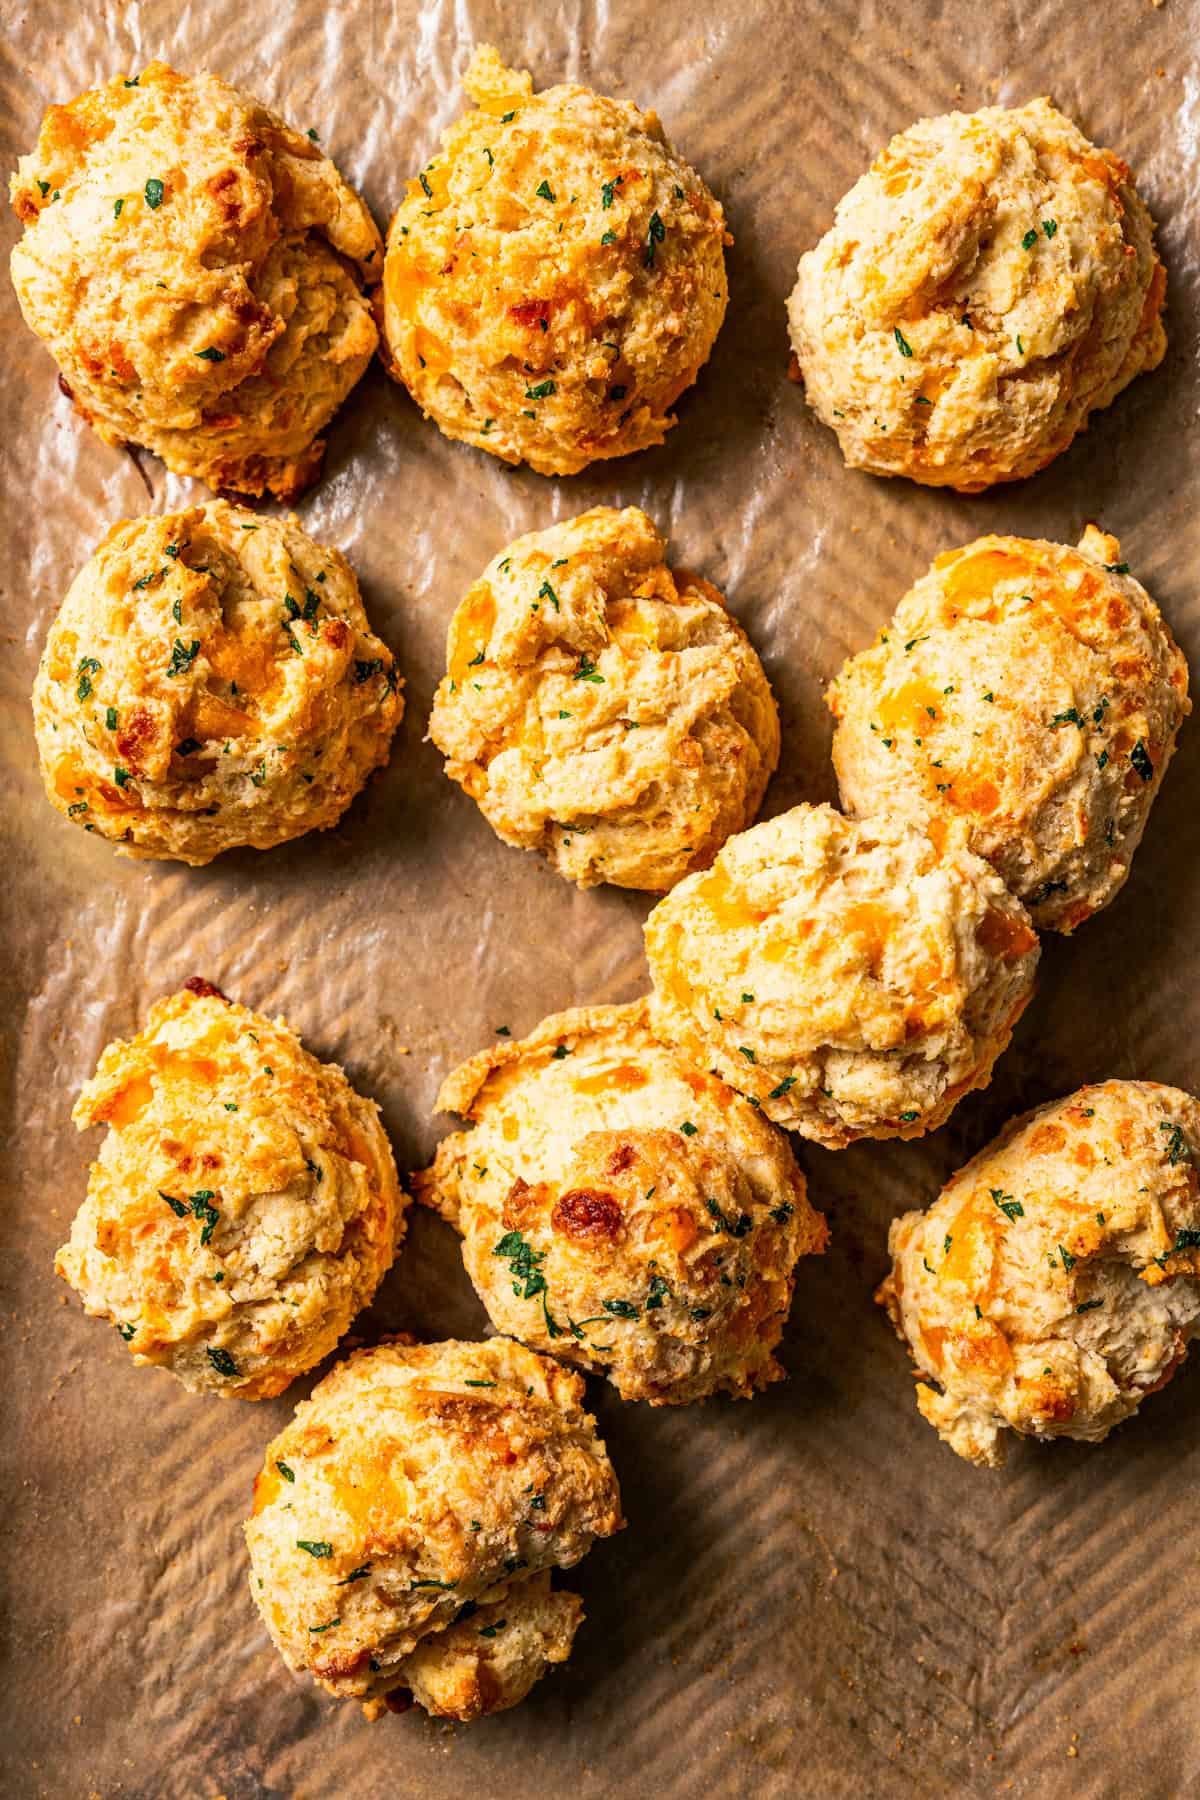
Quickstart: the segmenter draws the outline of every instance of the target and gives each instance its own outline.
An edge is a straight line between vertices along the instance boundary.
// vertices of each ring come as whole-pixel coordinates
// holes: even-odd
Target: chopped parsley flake
[[[659,214],[656,209],[651,215],[649,222],[646,249],[644,259],[644,266],[650,267],[654,266],[656,245],[665,239],[665,228]]]
[[[1143,739],[1139,738],[1130,753],[1129,759],[1132,766],[1143,782],[1151,782],[1154,776],[1154,767]]]
[[[556,391],[556,385],[553,379],[547,379],[534,386],[527,386],[525,393],[525,399],[541,399],[553,395]]]
[[[535,190],[536,195],[551,202],[555,202],[555,195],[547,180],[544,177]]]
[[[295,1479],[294,1472],[288,1464],[281,1460],[277,1460],[275,1466],[282,1478],[289,1483],[294,1483]]]
[[[1022,249],[1029,250],[1034,246],[1037,240],[1037,228],[1029,228],[1022,237]]]
[[[296,1547],[302,1550],[315,1559],[330,1559],[333,1554],[333,1547],[330,1542],[315,1540],[296,1540]]]
[[[180,675],[188,670],[199,651],[200,645],[198,640],[193,640],[188,646],[176,637],[174,642],[171,660],[167,667],[167,674],[172,677]]]
[[[198,358],[215,364],[225,361],[225,353],[216,347],[210,346],[195,353]]]
[[[581,657],[579,667],[572,678],[577,681],[584,681],[596,684],[605,683],[605,677],[598,672],[596,664],[584,653]]]
[[[1024,1216],[1024,1210],[1021,1203],[1000,1189],[990,1189],[990,1195],[994,1202],[1010,1221]]]
[[[894,336],[897,347],[904,358],[909,359],[913,358],[913,349],[897,325],[894,329]]]
[[[680,1124],[679,1129],[682,1134],[689,1137],[695,1135],[697,1131],[697,1127],[690,1121],[685,1121]]]
[[[215,1370],[224,1377],[236,1377],[239,1372],[237,1366],[229,1352],[220,1347],[206,1346],[206,1353],[209,1361]]]
[[[161,206],[165,191],[164,184],[161,179],[152,177],[145,182],[144,195],[146,205],[155,211]]]
[[[560,1328],[550,1312],[547,1301],[548,1285],[541,1267],[547,1252],[537,1252],[518,1229],[505,1234],[493,1248],[493,1254],[509,1262],[509,1271],[513,1278],[513,1292],[516,1297],[529,1300],[540,1297],[547,1329],[551,1338],[560,1335]]]

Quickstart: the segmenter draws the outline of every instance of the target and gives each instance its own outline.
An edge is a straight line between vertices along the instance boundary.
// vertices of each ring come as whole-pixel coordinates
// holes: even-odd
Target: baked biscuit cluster
[[[1110,1081],[1088,1087],[1014,1121],[951,1180],[928,1210],[907,1213],[892,1224],[889,1243],[894,1266],[877,1293],[917,1364],[919,1409],[958,1454],[976,1463],[1000,1464],[1005,1432],[1097,1442],[1173,1376],[1200,1324],[1200,1102],[1176,1089],[1149,1082]]]
[[[319,435],[372,360],[378,337],[364,288],[381,277],[382,242],[367,208],[315,143],[252,98],[211,74],[184,76],[155,61],[132,80],[118,78],[46,113],[35,150],[21,159],[11,184],[12,203],[26,230],[12,253],[12,275],[23,315],[58,363],[65,391],[107,443],[145,445],[178,474],[197,476],[215,488],[287,499],[304,490],[320,473],[324,445]]]
[[[593,462],[657,445],[675,422],[670,409],[706,363],[727,306],[724,212],[698,174],[672,149],[655,114],[569,83],[535,94],[529,73],[507,69],[491,46],[478,48],[464,80],[477,108],[445,133],[441,152],[413,180],[389,227],[381,306],[384,355],[390,371],[445,434],[547,475],[573,475]]]
[[[719,1392],[745,1397],[784,1374],[773,1357],[789,1310],[796,1259],[825,1247],[826,1225],[808,1203],[805,1183],[785,1138],[735,1091],[658,1042],[649,1028],[646,1002],[554,1014],[521,1042],[500,1042],[451,1073],[438,1096],[438,1108],[468,1117],[470,1128],[443,1139],[432,1167],[414,1179],[417,1194],[462,1234],[465,1265],[496,1329],[609,1378],[624,1399],[676,1405]]]
[[[374,1293],[395,1257],[407,1206],[376,1105],[355,1092],[338,1066],[318,1063],[282,1020],[269,1021],[198,980],[154,1005],[135,1039],[110,1043],[72,1113],[78,1129],[104,1124],[108,1129],[68,1242],[58,1253],[56,1270],[78,1291],[87,1311],[114,1324],[137,1362],[164,1365],[191,1389],[247,1399],[272,1397],[329,1353]]]
[[[598,507],[510,542],[454,610],[428,735],[497,834],[585,889],[602,882],[663,895],[644,926],[652,993],[630,1005],[575,1008],[471,1057],[445,1079],[437,1104],[463,1118],[412,1185],[461,1236],[464,1265],[498,1335],[483,1343],[386,1341],[337,1363],[267,1448],[246,1530],[255,1603],[288,1668],[365,1707],[469,1719],[512,1706],[570,1652],[583,1604],[551,1579],[624,1524],[616,1478],[571,1364],[654,1406],[750,1395],[774,1381],[797,1269],[829,1236],[782,1128],[829,1148],[932,1131],[991,1073],[1032,993],[1041,929],[1072,931],[1121,888],[1190,705],[1185,659],[1115,539],[1088,525],[1077,547],[995,534],[941,555],[828,689],[843,813],[809,804],[752,824],[780,754],[779,716],[760,660],[716,587],[667,561],[667,541],[641,509]],[[660,443],[711,350],[727,306],[724,211],[649,113],[570,83],[543,91],[482,45],[465,75],[475,109],[452,127],[395,212],[384,248],[365,205],[308,137],[221,79],[151,66],[51,110],[11,186],[24,234],[11,259],[19,303],[79,410],[108,443],[142,445],[214,488],[289,498],[320,472],[323,430],[375,351],[444,434],[551,476]],[[1039,101],[920,121],[886,147],[801,263],[788,310],[797,371],[851,466],[972,492],[1036,472],[1163,351],[1164,272],[1128,168]],[[404,709],[393,654],[370,628],[351,566],[297,523],[218,500],[114,526],[76,578],[50,630],[33,692],[36,741],[51,804],[128,855],[203,864],[237,845],[265,849],[335,823],[387,754]],[[109,1128],[57,1269],[142,1362],[223,1397],[271,1398],[333,1351],[392,1265],[408,1207],[376,1106],[291,1032],[195,979],[104,1051],[73,1118]],[[1007,1433],[1098,1441],[1171,1377],[1200,1324],[1200,1101],[1155,1083],[1110,1080],[1014,1120],[927,1208],[895,1220],[879,1297],[917,1364],[919,1408],[960,1456],[995,1465]]]
[[[1032,475],[1051,461],[1141,371],[1154,368],[1164,356],[1165,271],[1154,247],[1153,223],[1121,158],[1094,145],[1043,97],[1012,111],[998,107],[919,121],[892,141],[840,203],[832,229],[802,258],[787,309],[797,369],[816,415],[835,431],[847,465],[969,492]]]
[[[218,500],[198,508],[116,524],[76,578],[50,630],[34,689],[35,729],[47,795],[69,819],[116,842],[123,854],[203,864],[234,846],[265,848],[334,824],[387,753],[404,707],[392,653],[370,630],[354,573],[340,552],[315,543],[293,518],[265,517]]]
[[[504,841],[541,852],[561,874],[585,888],[602,882],[660,892],[710,861],[728,835],[751,823],[779,757],[779,726],[775,703],[757,655],[715,588],[697,576],[668,568],[665,542],[642,511],[599,507],[563,524],[520,538],[494,559],[452,615],[448,641],[448,671],[436,693],[428,734],[446,757],[446,772],[471,795]]]
[[[1156,605],[1122,560],[1119,542],[1089,525],[1077,547],[995,535],[943,554],[905,596],[875,646],[847,662],[826,695],[836,721],[832,752],[843,803],[852,814],[885,812],[932,828],[965,821],[972,849],[992,863],[1041,929],[1071,930],[1110,901],[1124,882],[1189,705],[1186,663]]]
[[[253,1596],[271,1636],[291,1670],[308,1674],[335,1697],[357,1699],[371,1717],[409,1693],[431,1712],[465,1719],[515,1705],[549,1666],[565,1660],[583,1610],[576,1596],[550,1590],[549,1571],[574,1567],[597,1540],[623,1527],[617,1481],[592,1417],[582,1409],[582,1378],[514,1343],[499,1337],[488,1342],[417,1345],[402,1339],[355,1353],[327,1375],[267,1449],[246,1531]]]
[[[656,907],[646,924],[646,949],[654,989],[650,1015],[655,1030],[701,1067],[713,1068],[776,1121],[834,1149],[866,1137],[918,1136],[941,1124],[961,1095],[985,1083],[1031,995],[1040,946],[1024,908],[987,864],[968,850],[962,828],[930,835],[893,818],[848,821],[829,807],[800,806],[729,840],[709,872],[690,877]]]

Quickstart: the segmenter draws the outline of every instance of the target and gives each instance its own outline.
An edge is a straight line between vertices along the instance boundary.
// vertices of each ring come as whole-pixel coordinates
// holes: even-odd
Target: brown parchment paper
[[[261,1448],[311,1382],[257,1407],[190,1397],[162,1372],[133,1368],[115,1335],[85,1318],[51,1271],[98,1142],[76,1137],[68,1110],[106,1040],[135,1030],[151,1000],[195,972],[293,1025],[381,1102],[402,1170],[424,1163],[445,1124],[431,1110],[440,1077],[505,1023],[520,1034],[551,1008],[633,996],[644,987],[640,896],[575,890],[495,838],[422,739],[451,607],[502,542],[598,502],[642,504],[671,533],[676,557],[720,584],[760,650],[782,706],[785,752],[766,810],[833,796],[822,685],[937,552],[992,528],[1073,541],[1088,518],[1115,532],[1200,671],[1197,330],[1200,107],[1196,4],[1065,0],[688,0],[491,0],[206,0],[192,4],[1,0],[4,170],[33,143],[43,108],[159,54],[183,70],[210,66],[319,135],[381,222],[464,102],[457,84],[473,39],[491,40],[544,84],[572,77],[652,106],[725,202],[732,231],[730,312],[712,359],[663,448],[556,483],[444,441],[376,367],[333,425],[324,481],[297,508],[307,529],[346,551],[407,677],[408,712],[391,761],[336,832],[196,870],[124,861],[53,814],[40,794],[27,698],[43,637],[71,576],[113,519],[188,503],[200,488],[100,444],[74,417],[3,281],[0,732],[7,1172],[0,1194],[4,1457],[0,1534],[8,1601],[0,1776],[6,1798],[457,1800],[472,1796],[1079,1796],[1153,1800],[1199,1793],[1200,1368],[1188,1368],[1103,1447],[1015,1445],[1003,1473],[959,1463],[916,1414],[905,1356],[870,1301],[893,1213],[922,1201],[1014,1111],[1104,1075],[1146,1076],[1199,1088],[1200,721],[1188,725],[1124,895],[1071,941],[1047,940],[1040,991],[992,1085],[925,1142],[798,1153],[835,1232],[829,1254],[802,1267],[783,1353],[792,1378],[754,1402],[652,1412],[590,1390],[624,1487],[630,1530],[590,1554],[573,1578],[589,1611],[573,1658],[514,1713],[462,1728],[412,1714],[373,1725],[288,1675],[268,1644],[247,1595],[240,1530]],[[1157,219],[1170,275],[1170,352],[1041,477],[972,500],[851,473],[788,380],[784,304],[797,260],[878,146],[916,116],[1046,93],[1130,161]],[[422,1214],[360,1332],[482,1335],[485,1324],[448,1229]]]

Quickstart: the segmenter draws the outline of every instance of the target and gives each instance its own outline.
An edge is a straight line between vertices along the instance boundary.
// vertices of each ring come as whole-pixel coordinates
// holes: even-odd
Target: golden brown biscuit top
[[[576,1563],[597,1537],[622,1527],[618,1485],[592,1418],[582,1410],[583,1380],[505,1338],[486,1342],[416,1345],[400,1340],[352,1355],[328,1374],[269,1448],[255,1486],[253,1515],[246,1528],[253,1569],[264,1585],[255,1595],[284,1656],[339,1691],[363,1694],[397,1685],[397,1663],[428,1633],[449,1624],[467,1602],[493,1597],[524,1572]]]
[[[37,329],[52,342],[68,336],[88,378],[128,388],[143,421],[176,428],[216,419],[218,399],[258,372],[286,322],[256,293],[255,279],[271,247],[280,239],[314,233],[356,264],[363,282],[379,279],[382,244],[366,207],[318,147],[261,104],[213,75],[184,76],[155,61],[131,81],[120,77],[46,113],[34,152],[21,159],[11,185],[13,205],[27,230],[18,254],[35,265],[55,267],[55,295],[40,293]]]
[[[774,705],[758,659],[715,588],[694,575],[667,567],[665,541],[640,509],[598,507],[562,524],[520,538],[495,558],[455,611],[448,634],[448,673],[438,687],[429,734],[448,757],[448,771],[480,803],[503,836],[547,852],[565,872],[576,872],[570,841],[600,825],[613,828],[585,847],[593,854],[592,877],[661,888],[750,817],[777,755],[778,729]]]
[[[847,663],[826,696],[839,725],[833,748],[844,797],[859,812],[897,811],[908,817],[962,816],[972,828],[972,841],[1033,910],[1038,925],[1074,926],[1108,898],[1126,869],[1181,720],[1189,710],[1186,663],[1152,599],[1130,574],[1117,540],[1089,525],[1078,548],[994,534],[936,558],[932,568],[907,594],[875,646]]]
[[[243,798],[267,800],[281,782],[303,799],[305,781],[324,783],[324,752],[355,724],[386,740],[401,711],[393,656],[370,629],[352,570],[338,551],[315,544],[293,519],[276,519],[216,500],[199,509],[116,524],[76,579],[49,633],[38,680],[39,742],[57,800],[85,825],[91,808],[131,819],[144,805],[226,806],[239,783]]]

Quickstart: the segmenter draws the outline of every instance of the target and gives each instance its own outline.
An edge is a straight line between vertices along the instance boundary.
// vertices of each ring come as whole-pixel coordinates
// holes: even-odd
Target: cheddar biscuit
[[[411,1696],[437,1714],[466,1719],[516,1704],[550,1664],[565,1660],[582,1611],[576,1596],[549,1591],[549,1570],[574,1566],[597,1540],[622,1528],[619,1487],[593,1418],[582,1409],[582,1378],[504,1338],[419,1346],[401,1338],[355,1354],[336,1366],[267,1448],[246,1530],[253,1598],[284,1661],[337,1697],[359,1699],[370,1718]]]
[[[907,594],[875,645],[847,662],[826,695],[837,722],[832,748],[843,804],[854,814],[898,816],[922,823],[963,819],[973,849],[992,863],[1041,929],[1070,930],[1110,901],[1124,882],[1189,705],[1187,665],[1156,605],[1122,561],[1119,542],[1089,525],[1077,547],[993,535],[941,556]]]
[[[205,506],[116,524],[76,578],[49,632],[33,692],[35,729],[46,791],[56,808],[85,829],[99,831],[131,856],[173,858],[196,866],[235,846],[266,848],[336,823],[375,767],[385,761],[403,706],[392,654],[369,627],[353,571],[340,553],[313,541],[293,518],[267,517],[218,501]]]
[[[785,1138],[725,1083],[692,1067],[652,1037],[643,1001],[623,1006],[599,1006],[552,1015],[523,1041],[499,1043],[462,1064],[442,1085],[438,1108],[467,1116],[471,1126],[443,1140],[432,1167],[413,1179],[417,1194],[461,1233],[466,1267],[496,1329],[609,1378],[625,1399],[675,1405],[723,1392],[742,1398],[783,1375],[773,1355],[791,1303],[794,1264],[801,1255],[823,1250],[827,1234]]]
[[[476,108],[444,134],[441,151],[413,181],[389,228],[380,309],[385,362],[444,434],[549,475],[576,473],[592,462],[658,444],[675,421],[669,410],[708,358],[727,305],[724,212],[703,182],[667,141],[657,116],[570,83],[535,94],[529,73],[506,68],[492,47],[477,47],[464,81]]]
[[[245,1399],[270,1398],[326,1356],[376,1291],[402,1238],[406,1203],[376,1106],[355,1092],[338,1066],[318,1063],[282,1020],[269,1021],[197,980],[153,1006],[139,1035],[109,1044],[71,1115],[80,1131],[104,1123],[109,1129],[89,1175],[88,1194],[56,1259],[56,1270],[77,1290],[88,1312],[115,1325],[137,1362],[165,1366],[190,1389]]]
[[[46,113],[34,151],[19,160],[10,195],[25,232],[12,253],[12,275],[23,316],[50,351],[77,409],[107,443],[145,445],[178,474],[200,477],[214,488],[291,498],[317,477],[325,447],[319,435],[367,367],[378,338],[364,286],[380,279],[382,243],[366,207],[309,135],[294,131],[264,105],[209,73],[186,77],[155,61],[132,80],[118,78]]]
[[[793,351],[810,405],[836,433],[848,466],[970,492],[1033,474],[1052,460],[1139,372],[1156,367],[1164,353],[1165,272],[1154,247],[1153,222],[1122,159],[1092,143],[1043,97],[1014,110],[997,107],[921,120],[894,138],[840,203],[831,230],[801,260],[788,311]]]
[[[428,734],[446,757],[446,773],[469,793],[505,842],[541,852],[559,873],[585,887],[601,882],[660,892],[709,862],[727,836],[751,822],[779,757],[779,716],[760,661],[717,590],[697,576],[667,567],[665,541],[641,510],[599,507],[562,524],[520,538],[495,558],[456,609],[448,633],[448,671],[437,690]]]
[[[944,1440],[967,1461],[995,1466],[1004,1460],[1005,1432],[1098,1442],[1175,1374],[1200,1323],[1200,1103],[1189,1094],[1156,1083],[1114,1080],[1096,1084],[1018,1118],[951,1179],[928,1210],[910,1212],[892,1222],[889,1244],[894,1266],[876,1294],[916,1363],[918,1407]]]
[[[917,1137],[941,1124],[964,1093],[985,1084],[1031,994],[1039,944],[1024,909],[989,866],[967,849],[962,824],[927,834],[895,818],[847,820],[829,807],[803,805],[730,839],[708,872],[688,877],[649,916],[644,933],[652,980],[651,1026],[697,1065],[713,1070],[759,1104],[767,1117],[835,1149],[864,1137]]]

